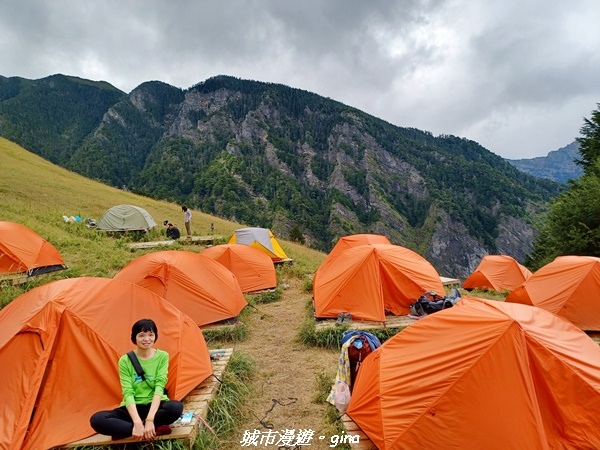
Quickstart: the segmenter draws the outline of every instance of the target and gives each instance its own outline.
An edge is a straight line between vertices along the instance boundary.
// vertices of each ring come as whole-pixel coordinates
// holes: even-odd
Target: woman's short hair
[[[150,319],[141,319],[136,322],[132,327],[131,336],[131,340],[133,344],[137,344],[136,339],[138,333],[145,332],[153,332],[155,335],[155,343],[158,338],[158,332],[157,327],[154,321]]]

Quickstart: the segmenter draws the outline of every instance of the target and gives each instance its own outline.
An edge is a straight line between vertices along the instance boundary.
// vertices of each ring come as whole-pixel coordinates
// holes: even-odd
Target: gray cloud
[[[406,126],[473,139],[499,155],[516,158],[541,155],[571,142],[579,133],[580,126],[600,100],[600,85],[597,81],[600,70],[600,29],[596,22],[600,12],[598,0],[582,0],[570,3],[535,0],[508,0],[492,5],[464,0],[422,0],[365,2],[357,0],[309,0],[302,2],[283,2],[279,0],[215,1],[112,0],[83,2],[76,0],[9,0],[0,17],[0,45],[1,75],[40,78],[57,72],[109,82],[127,92],[146,80],[159,80],[184,88],[218,74],[279,83],[315,92],[358,108],[400,126]]]

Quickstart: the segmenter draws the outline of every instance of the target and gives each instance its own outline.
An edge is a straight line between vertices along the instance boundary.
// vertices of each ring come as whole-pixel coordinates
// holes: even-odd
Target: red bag
[[[371,348],[366,337],[360,336],[354,339],[350,345],[348,349],[348,355],[350,363],[350,379],[351,377],[350,391],[352,391],[353,385],[359,368],[361,364],[364,360],[366,356],[372,352]]]

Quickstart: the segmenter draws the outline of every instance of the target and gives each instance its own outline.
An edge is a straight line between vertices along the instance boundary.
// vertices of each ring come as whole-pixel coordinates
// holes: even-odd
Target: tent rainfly
[[[96,229],[107,231],[147,231],[157,226],[157,224],[150,214],[144,209],[140,207],[131,205],[117,205],[106,211],[100,220],[96,224]]]
[[[201,331],[190,318],[152,292],[134,284],[105,278],[80,277],[55,281],[33,289],[15,299],[0,312],[0,448],[30,450],[49,449],[82,439],[95,434],[89,423],[92,413],[118,407],[122,397],[117,365],[120,356],[132,349],[130,338],[131,327],[138,319],[149,318],[156,322],[159,332],[158,347],[168,352],[170,357],[167,387],[171,398],[180,400],[212,373],[209,351]]]
[[[207,248],[200,254],[218,262],[233,273],[239,283],[242,292],[247,293],[267,289],[275,288],[277,285],[277,280],[276,271],[272,261],[265,253],[255,248],[239,244],[223,244]]]
[[[536,306],[551,312],[570,321],[576,326],[583,330],[596,331],[600,330],[600,258],[589,256],[561,256],[536,271],[524,284],[513,291],[506,298],[507,303],[519,303]]]
[[[498,292],[507,291],[511,291],[523,284],[532,275],[531,271],[519,263],[512,257],[505,255],[486,255],[482,259],[475,271],[463,282],[462,287],[467,290],[478,289],[487,289],[494,290]]]
[[[238,244],[247,245],[259,249],[265,253],[274,261],[279,261],[288,258],[286,254],[274,236],[271,230],[263,228],[251,227],[235,230],[233,236],[229,239],[228,244]]]
[[[57,249],[31,229],[23,225],[11,222],[0,221],[0,275],[25,273],[30,276],[45,273],[66,269],[63,259]]]
[[[340,312],[350,313],[354,319],[384,322],[386,310],[395,315],[405,315],[409,313],[409,306],[427,291],[445,292],[439,275],[433,266],[425,259],[414,251],[400,246],[388,244],[369,244],[353,247],[342,252],[343,257],[335,258],[335,264],[328,264],[313,281],[313,295],[316,318],[336,318]]]
[[[314,274],[313,281],[313,285],[319,276],[319,274],[326,270],[329,265],[334,263],[335,259],[341,255],[346,250],[361,245],[385,244],[392,245],[388,238],[382,235],[370,234],[355,234],[341,237]]]
[[[131,282],[150,290],[174,305],[194,320],[198,326],[202,326],[236,317],[247,304],[238,282],[235,277],[229,270],[210,258],[193,252],[172,250],[153,252],[136,258],[120,270],[114,278],[118,280]]]
[[[365,358],[359,369],[349,405],[346,412],[380,450],[401,449],[469,449],[473,448],[534,450],[547,449],[600,449],[600,431],[597,414],[600,409],[600,347],[584,333],[567,321],[539,308],[488,300],[465,297],[453,307],[421,319],[390,339]]]

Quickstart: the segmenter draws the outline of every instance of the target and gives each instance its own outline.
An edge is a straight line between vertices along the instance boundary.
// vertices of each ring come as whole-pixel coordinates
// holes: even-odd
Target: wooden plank
[[[209,235],[205,236],[198,236],[182,237],[177,241],[181,244],[213,245],[215,240],[222,240],[224,236],[218,235]]]
[[[0,287],[3,285],[8,285],[15,286],[26,283],[29,278],[27,274],[18,273],[20,274],[14,274],[4,275],[0,276]]]
[[[459,279],[444,277],[440,276],[440,280],[445,287],[455,288],[454,287],[459,288],[461,283]]]
[[[167,240],[163,241],[157,241],[145,242],[133,243],[129,244],[129,247],[131,251],[153,248],[164,246],[169,246],[174,244],[176,240]]]
[[[272,262],[276,265],[281,265],[288,264],[292,265],[294,264],[294,260],[291,258],[285,258],[283,259],[274,261]]]
[[[206,419],[210,403],[217,395],[220,383],[214,376],[210,376],[196,387],[183,399],[184,411],[193,411],[195,415],[190,424],[185,426],[178,422],[171,425],[172,433],[168,435],[159,436],[155,440],[178,439],[186,441],[190,449],[192,448],[198,432],[201,421],[196,418],[199,417]],[[68,444],[60,448],[69,448],[85,446],[108,446],[114,444],[139,443],[139,441],[129,438],[113,441],[110,436],[96,434],[87,438]],[[228,362],[233,352],[233,348],[210,350],[213,367],[213,373],[218,376],[215,370],[215,364],[223,368]],[[213,356],[218,359],[212,360]]]
[[[419,320],[409,316],[394,316],[390,315],[386,317],[386,322],[384,322],[352,320],[348,323],[349,329],[360,330],[394,328],[404,328]],[[336,327],[336,319],[319,320],[316,325],[316,330],[318,331]]]
[[[358,442],[349,442],[350,448],[354,450],[377,450],[377,447],[373,444],[369,438],[351,418],[345,413],[342,417],[342,422],[347,434],[347,435],[354,436],[358,435],[359,437]]]

